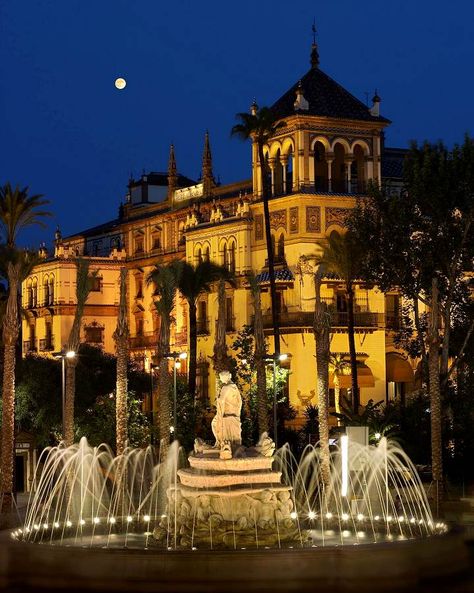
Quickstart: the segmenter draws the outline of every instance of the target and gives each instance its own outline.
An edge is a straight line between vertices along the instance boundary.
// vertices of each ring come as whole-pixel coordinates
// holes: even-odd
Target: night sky
[[[472,29],[474,6],[471,0],[390,0],[321,2],[190,0],[0,0],[0,183],[28,185],[33,193],[43,193],[50,201],[54,216],[45,230],[36,230],[23,234],[23,244],[50,243],[58,222],[65,236],[115,217],[130,174],[139,176],[143,170],[166,171],[170,143],[174,141],[179,172],[196,179],[200,172],[204,132],[209,129],[214,160],[214,172],[226,183],[250,177],[250,146],[229,137],[236,113],[247,110],[255,96],[259,105],[271,104],[309,69],[312,21],[316,17],[321,68],[363,101],[377,88],[382,98],[381,114],[394,121],[387,131],[387,146],[404,147],[413,139],[445,140],[449,144],[462,140],[465,132],[473,133],[474,47]],[[127,89],[118,92],[113,83],[118,76],[127,78]]]

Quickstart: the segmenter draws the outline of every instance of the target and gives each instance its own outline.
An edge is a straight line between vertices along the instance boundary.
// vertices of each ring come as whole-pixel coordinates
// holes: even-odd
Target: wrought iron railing
[[[39,342],[39,350],[40,352],[53,351],[54,349],[54,337],[48,337],[50,338],[40,339]]]
[[[153,346],[156,346],[158,338],[158,333],[154,331],[147,332],[143,332],[139,334],[133,335],[135,336],[130,336],[129,341],[130,348],[141,348]]]

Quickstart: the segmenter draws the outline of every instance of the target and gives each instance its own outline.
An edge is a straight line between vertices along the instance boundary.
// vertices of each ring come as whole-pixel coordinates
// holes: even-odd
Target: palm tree
[[[3,495],[2,511],[8,511],[11,507],[13,499],[14,434],[15,418],[15,352],[20,330],[20,324],[18,306],[18,297],[21,283],[31,270],[34,261],[29,254],[15,248],[15,243],[19,232],[28,227],[34,225],[44,226],[43,218],[50,214],[40,208],[50,203],[39,195],[28,196],[28,188],[21,189],[17,186],[14,190],[8,182],[0,190],[0,228],[2,232],[4,244],[2,258],[8,282],[9,291],[3,323],[4,363],[2,397],[3,402],[2,419],[1,452],[1,491]]]
[[[253,331],[254,335],[255,349],[254,357],[255,357],[256,382],[257,390],[257,411],[259,435],[269,431],[266,377],[266,365],[265,360],[267,356],[267,350],[263,326],[263,320],[261,304],[261,297],[260,288],[254,276],[250,276],[250,286],[253,298],[254,318]]]
[[[442,445],[441,404],[440,374],[439,370],[440,360],[439,350],[440,348],[439,325],[439,295],[438,280],[436,277],[432,279],[430,323],[428,335],[429,349],[428,355],[429,373],[429,385],[431,428],[432,473],[432,476],[436,486],[436,501],[438,506],[440,491],[443,480]]]
[[[271,299],[274,342],[274,351],[277,356],[280,352],[279,311],[277,302],[274,263],[274,247],[271,234],[269,206],[268,202],[271,192],[268,175],[268,167],[264,155],[264,147],[272,137],[276,135],[282,127],[286,126],[286,122],[278,121],[271,109],[266,107],[258,109],[255,103],[252,107],[252,113],[238,113],[236,117],[241,121],[232,127],[231,134],[245,140],[251,139],[257,146],[257,151],[260,168],[260,178],[262,190],[262,195],[267,252]]]
[[[226,294],[225,289],[226,281],[234,287],[235,283],[233,279],[229,277],[228,279],[221,278],[218,283],[218,316],[216,324],[216,336],[214,344],[213,361],[216,377],[222,370],[231,370],[231,357],[227,354],[226,333],[227,318],[226,315]]]
[[[179,291],[186,300],[188,304],[189,316],[189,329],[190,333],[189,342],[189,371],[188,382],[190,394],[195,397],[196,393],[197,359],[197,300],[202,293],[209,293],[214,282],[221,279],[230,279],[231,275],[227,268],[206,260],[202,260],[195,266],[185,261],[176,261],[178,287]]]
[[[66,446],[71,446],[74,442],[74,410],[75,388],[75,374],[77,363],[77,356],[80,344],[80,330],[85,307],[91,288],[91,280],[97,275],[97,271],[89,274],[89,261],[81,258],[76,260],[76,307],[73,322],[66,347],[66,351],[75,353],[77,355],[65,359],[66,369],[64,416],[64,432],[63,439]]]
[[[350,231],[349,231],[342,235],[336,232],[331,233],[324,242],[316,243],[323,249],[323,254],[317,258],[319,263],[324,265],[326,271],[335,274],[344,282],[345,294],[347,300],[348,320],[348,337],[350,358],[351,376],[352,405],[354,413],[357,414],[360,403],[357,375],[357,364],[355,342],[354,299],[354,287],[355,281],[360,275],[360,271],[363,254],[361,245],[355,241]]]
[[[120,299],[117,326],[113,335],[115,341],[117,362],[116,391],[116,452],[117,456],[122,455],[127,445],[128,435],[127,436],[128,418],[128,381],[127,377],[128,363],[128,344],[129,330],[127,318],[126,284],[127,276],[127,268],[123,267],[120,271]]]
[[[153,284],[155,288],[155,295],[159,297],[155,302],[155,306],[160,319],[159,335],[157,345],[157,364],[156,399],[158,403],[158,427],[160,442],[160,455],[163,460],[169,447],[170,429],[170,401],[169,396],[171,388],[171,379],[169,371],[168,358],[170,351],[170,329],[178,284],[179,262],[175,260],[165,265],[157,265],[148,275],[146,281],[148,285]]]
[[[344,370],[346,369],[348,365],[344,358],[341,354],[331,354],[329,364],[332,369],[333,373],[334,388],[335,396],[335,406],[336,414],[341,414],[340,397],[340,386],[339,377],[344,374]],[[338,416],[338,426],[340,422],[340,420]]]
[[[317,372],[318,415],[321,457],[321,465],[323,481],[325,485],[329,485],[330,473],[329,432],[329,364],[330,348],[329,337],[331,321],[327,303],[321,300],[321,289],[322,271],[320,265],[315,275],[315,308],[313,328],[315,337]]]

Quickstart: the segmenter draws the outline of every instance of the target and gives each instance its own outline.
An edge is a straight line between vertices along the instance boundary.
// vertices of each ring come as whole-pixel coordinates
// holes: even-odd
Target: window
[[[136,293],[135,298],[140,299],[144,298],[143,297],[143,276],[139,275],[135,275],[135,283]]]
[[[386,324],[387,328],[392,329],[398,329],[400,326],[401,313],[400,300],[399,295],[394,294],[390,294],[385,296],[385,314]]]
[[[208,329],[207,310],[207,302],[203,300],[198,303],[197,329],[197,333],[202,335],[209,333]]]
[[[143,335],[144,329],[144,321],[142,317],[138,317],[137,319],[136,317],[136,334],[139,335]]]
[[[50,277],[49,282],[49,302],[48,304],[50,305],[54,304],[54,278]]]
[[[160,249],[161,247],[161,239],[159,234],[154,234],[152,238],[152,249],[155,250]]]
[[[210,249],[207,245],[204,251],[204,257],[205,261],[209,262],[210,260]]]
[[[32,302],[31,306],[33,307],[37,307],[38,299],[37,300],[38,295],[38,291],[37,282],[38,281],[34,280],[32,286]]]
[[[227,264],[228,270],[232,273],[234,273],[236,268],[236,263],[235,261],[236,257],[235,250],[236,252],[236,247],[234,242],[231,242],[229,247],[228,254],[228,266]]]
[[[197,365],[196,388],[197,397],[203,402],[207,402],[209,398],[209,362],[199,360]]]
[[[26,294],[27,302],[27,306],[28,308],[32,308],[33,306],[33,294],[31,280],[27,285]]]
[[[227,245],[225,244],[223,245],[222,256],[222,265],[227,267],[228,263],[228,258]]]
[[[49,287],[48,279],[45,279],[43,287],[44,293],[44,305],[47,306],[50,304]]]
[[[277,259],[281,261],[285,259],[285,241],[283,233],[279,236],[278,242],[277,255]]]
[[[92,292],[101,292],[101,278],[98,276],[90,276],[88,277],[88,281],[89,291]]]
[[[85,340],[87,343],[91,343],[95,344],[103,342],[103,328],[96,326],[86,326],[85,329]]]
[[[135,254],[139,254],[144,252],[144,241],[142,236],[140,236],[135,238]]]

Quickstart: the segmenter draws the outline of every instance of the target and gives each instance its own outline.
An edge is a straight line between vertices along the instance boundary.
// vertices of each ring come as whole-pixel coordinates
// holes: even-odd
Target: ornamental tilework
[[[256,241],[263,240],[264,236],[263,214],[256,214],[255,217],[255,239]]]
[[[275,230],[281,227],[286,231],[287,229],[287,212],[286,208],[281,210],[277,210],[270,213],[270,227]]]
[[[298,208],[299,207],[291,207],[289,216],[290,220],[289,224],[290,228],[290,233],[298,233],[299,229]]]
[[[349,214],[350,210],[349,208],[336,208],[326,208],[325,212],[326,216],[326,220],[325,225],[326,230],[332,225],[337,225],[343,227],[345,224],[346,219]]]
[[[306,232],[321,232],[321,210],[319,206],[306,206]]]

